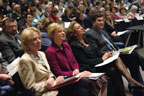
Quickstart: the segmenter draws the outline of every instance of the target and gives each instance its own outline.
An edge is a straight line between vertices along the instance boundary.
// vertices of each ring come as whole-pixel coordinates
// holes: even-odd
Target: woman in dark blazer
[[[75,57],[76,57],[77,61],[78,61],[80,68],[83,68],[80,70],[87,70],[88,67],[90,72],[92,70],[94,72],[96,71],[94,66],[97,65],[97,64],[102,62],[113,55],[112,54],[111,52],[107,52],[103,54],[99,53],[99,50],[95,51],[97,50],[94,49],[98,47],[96,46],[91,45],[84,41],[82,37],[83,37],[84,31],[83,27],[79,24],[77,22],[73,21],[68,28],[67,31],[68,38],[71,43],[72,44],[70,44]],[[126,68],[126,66],[125,66],[120,58],[118,58],[114,63],[115,65],[118,69],[128,81],[131,85],[135,85],[144,86],[141,84],[131,77]],[[105,69],[104,71],[106,71]]]
[[[124,44],[124,34],[123,37],[117,35],[116,29],[115,29],[114,25],[114,21],[112,17],[112,13],[110,11],[106,11],[104,16],[105,18],[105,22],[104,29],[107,33],[112,39],[114,42],[123,42]]]

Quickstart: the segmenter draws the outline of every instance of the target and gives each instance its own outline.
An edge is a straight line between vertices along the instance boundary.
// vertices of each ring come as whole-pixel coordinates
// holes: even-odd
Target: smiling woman
[[[49,63],[52,71],[56,76],[60,76],[60,75],[69,77],[74,76],[80,73],[78,64],[74,56],[73,55],[71,48],[67,42],[65,41],[66,37],[66,36],[63,25],[57,23],[53,23],[49,25],[47,29],[49,38],[52,40],[52,43],[48,48],[46,52],[46,56]],[[97,83],[97,81],[95,81],[94,82],[88,79],[80,79],[79,82],[72,84],[68,86],[64,86],[63,89],[59,89],[59,90],[62,94],[62,96],[106,96],[107,85],[107,81],[106,79],[101,82],[98,79],[98,82],[100,82],[101,87]],[[82,76],[86,76],[91,74],[91,72],[87,71],[83,71],[82,73],[81,71]],[[102,90],[99,88],[104,87],[103,88]]]
[[[49,91],[47,90],[55,84],[61,83],[64,79],[63,76],[59,76],[58,78],[55,77],[51,71],[49,65],[47,61],[44,53],[39,51],[41,48],[41,42],[40,35],[40,31],[34,27],[30,27],[25,29],[24,30],[21,34],[21,38],[22,46],[25,51],[25,52],[21,58],[19,63],[18,70],[19,75],[24,86],[27,90],[29,90],[33,89],[36,93],[37,94],[41,96],[57,96],[58,92],[56,91]]]

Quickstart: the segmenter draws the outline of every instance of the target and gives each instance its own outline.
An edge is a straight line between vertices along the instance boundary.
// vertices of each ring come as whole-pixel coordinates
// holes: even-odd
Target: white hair
[[[130,10],[137,9],[139,8],[135,5],[133,5]]]

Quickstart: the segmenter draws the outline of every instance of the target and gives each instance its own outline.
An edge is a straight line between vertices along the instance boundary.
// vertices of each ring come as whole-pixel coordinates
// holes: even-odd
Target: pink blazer
[[[72,76],[72,74],[75,69],[79,69],[78,63],[77,62],[72,52],[71,48],[67,42],[63,42],[62,44],[63,50],[59,49],[57,45],[54,43],[53,42],[51,46],[49,46],[49,47],[46,51],[46,53],[45,53],[50,66],[53,73],[57,76],[61,75],[66,76],[64,75],[68,76]]]

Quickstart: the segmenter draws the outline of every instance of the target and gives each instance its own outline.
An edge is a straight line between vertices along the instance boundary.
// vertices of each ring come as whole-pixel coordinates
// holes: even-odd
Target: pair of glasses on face
[[[9,26],[7,27],[9,28],[17,28],[17,25],[11,25]]]

